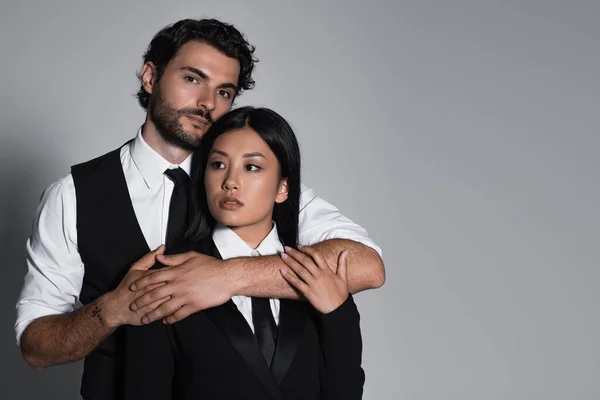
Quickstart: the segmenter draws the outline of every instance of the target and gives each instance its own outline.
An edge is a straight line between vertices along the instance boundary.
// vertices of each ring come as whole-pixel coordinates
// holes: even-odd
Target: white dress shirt
[[[275,224],[270,232],[262,241],[256,249],[253,249],[233,231],[229,228],[221,224],[217,224],[212,236],[215,244],[219,252],[224,260],[237,257],[268,256],[267,255],[281,254],[284,250],[279,238],[277,228]],[[252,306],[251,297],[241,295],[239,296],[233,296],[232,300],[247,321],[254,333],[254,327],[252,317]],[[276,324],[279,325],[279,317],[280,303],[278,299],[270,299],[271,310]]]
[[[17,318],[15,324],[17,343],[26,327],[34,320],[42,316],[66,313],[79,306],[79,295],[83,284],[84,265],[78,252],[76,221],[76,196],[73,178],[70,174],[48,186],[44,192],[34,218],[32,234],[26,244],[28,270],[17,305]],[[191,155],[181,165],[172,165],[149,146],[143,139],[140,128],[134,140],[121,148],[120,157],[134,211],[143,234],[150,249],[155,249],[165,241],[170,200],[174,184],[164,173],[165,169],[180,167],[189,174],[191,163]],[[381,250],[369,237],[367,231],[341,214],[337,208],[316,196],[312,190],[302,185],[299,221],[299,242],[303,245],[311,245],[333,238],[354,240],[373,248],[381,255]]]

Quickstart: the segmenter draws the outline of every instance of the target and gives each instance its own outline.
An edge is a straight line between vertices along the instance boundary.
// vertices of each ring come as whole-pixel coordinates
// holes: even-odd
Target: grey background
[[[357,295],[364,335],[365,399],[600,399],[600,328],[598,309],[600,229],[598,171],[600,1],[367,1],[363,2],[167,1],[3,1],[0,7],[0,189],[0,225],[3,272],[0,282],[0,361],[2,390],[22,399],[78,399],[80,365],[54,367],[41,372],[30,370],[21,358],[13,337],[14,307],[25,271],[24,246],[42,189],[69,171],[69,166],[116,148],[134,135],[144,116],[133,97],[141,56],[152,36],[163,26],[183,17],[213,16],[236,24],[257,47],[256,89],[240,97],[239,104],[268,105],[283,114],[296,129],[304,154],[304,182],[365,228],[382,247],[388,275],[384,288]]]

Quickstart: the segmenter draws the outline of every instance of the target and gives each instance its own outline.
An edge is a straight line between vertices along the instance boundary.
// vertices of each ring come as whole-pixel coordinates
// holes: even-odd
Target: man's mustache
[[[181,115],[192,115],[199,116],[207,120],[208,123],[211,124],[213,123],[213,120],[211,112],[206,110],[200,109],[183,109],[178,112]]]

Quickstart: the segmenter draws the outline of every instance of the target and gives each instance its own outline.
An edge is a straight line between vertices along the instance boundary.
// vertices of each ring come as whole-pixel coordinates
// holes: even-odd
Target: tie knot
[[[181,186],[186,185],[189,181],[189,177],[187,173],[182,169],[178,167],[179,168],[171,169],[166,169],[165,174],[173,181],[176,186]]]

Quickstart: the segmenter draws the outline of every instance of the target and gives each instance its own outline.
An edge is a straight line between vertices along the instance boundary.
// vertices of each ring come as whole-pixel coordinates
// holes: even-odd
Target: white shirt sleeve
[[[315,195],[313,190],[302,184],[302,191],[300,201],[299,232],[299,242],[303,245],[312,245],[330,239],[346,239],[356,241],[372,248],[382,255],[381,249],[372,241],[365,229],[340,213],[336,207]]]
[[[72,175],[53,183],[43,194],[34,218],[32,234],[26,244],[28,272],[25,277],[21,293],[16,306],[17,316],[15,327],[17,344],[19,344],[22,333],[31,322],[39,317],[70,312],[77,305],[84,275],[84,267],[77,246],[76,217],[76,197]]]

